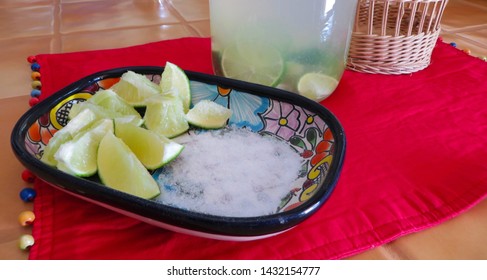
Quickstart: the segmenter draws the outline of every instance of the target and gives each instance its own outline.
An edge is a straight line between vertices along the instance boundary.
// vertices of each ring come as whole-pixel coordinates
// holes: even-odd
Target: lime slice
[[[133,106],[140,107],[145,106],[145,100],[153,95],[160,94],[161,90],[160,87],[151,81],[145,76],[141,74],[136,73],[132,71],[128,71],[122,75],[120,81],[110,88],[117,93],[121,97],[129,104]]]
[[[159,95],[147,101],[146,111],[144,117],[144,124],[146,128],[164,136],[168,138],[172,138],[185,132],[189,129],[189,125],[186,119],[182,102],[179,98],[171,95]]]
[[[221,65],[223,73],[226,77],[269,86],[276,86],[284,72],[284,63],[280,52],[274,47],[262,44],[257,46],[246,44],[236,45],[225,48],[222,54]]]
[[[171,94],[177,96],[182,100],[183,104],[183,108],[185,113],[189,110],[191,101],[191,96],[190,85],[189,80],[185,73],[181,68],[170,62],[166,62],[165,68],[161,76],[160,85],[163,94]]]
[[[136,110],[134,114],[125,115],[119,112],[108,110],[108,109],[96,104],[88,102],[78,103],[73,105],[69,113],[69,119],[75,118],[79,113],[81,111],[87,109],[94,113],[99,119],[106,118],[117,120],[124,122],[129,122],[139,126],[143,125],[143,120],[139,113]]]
[[[114,189],[143,198],[148,199],[152,198],[160,194],[159,186],[149,172],[137,158],[136,156],[124,142],[120,138],[116,137],[113,133],[109,132],[104,136],[99,145],[97,158],[98,172],[100,178],[103,184]]]
[[[137,116],[141,118],[140,114],[138,112],[134,107],[129,104],[115,92],[112,90],[101,90],[96,92],[96,94],[91,98],[87,100],[88,103],[92,103],[100,106],[111,112],[115,112],[122,116]]]
[[[202,100],[195,105],[186,115],[186,119],[191,125],[207,129],[215,129],[220,128],[225,126],[228,120],[232,114],[231,110],[219,104],[209,100]]]
[[[55,154],[58,150],[61,145],[71,140],[72,136],[68,133],[64,133],[60,130],[50,139],[47,145],[44,149],[44,151],[41,158],[41,161],[51,166],[55,166],[57,165],[57,161],[54,156]]]
[[[74,136],[84,130],[91,126],[95,121],[99,119],[99,116],[89,109],[83,109],[78,113],[76,117],[72,118],[66,125],[66,126],[59,130],[54,135],[49,141],[45,148],[42,156],[41,161],[49,165],[53,166],[57,166],[57,160],[55,159],[55,155],[61,145],[73,139]]]
[[[159,168],[176,158],[180,154],[184,147],[184,146],[168,139],[154,132],[134,125],[129,123],[125,123],[115,122],[115,135],[121,139],[131,150],[145,167],[152,170]]]
[[[94,175],[97,171],[97,152],[99,143],[106,133],[113,131],[113,121],[109,119],[102,119],[95,123],[93,127],[84,132],[81,132],[71,140],[61,145],[54,156],[57,161],[57,168],[67,173],[82,177],[86,177]]]
[[[332,94],[338,84],[338,80],[330,76],[324,74],[318,73],[307,73],[301,77],[298,83],[297,89],[300,94],[316,101],[320,101],[323,100]]]

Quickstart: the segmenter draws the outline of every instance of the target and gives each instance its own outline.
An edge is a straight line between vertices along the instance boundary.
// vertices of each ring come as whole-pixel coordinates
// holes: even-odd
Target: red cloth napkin
[[[393,240],[401,236],[433,226],[459,214],[486,197],[487,191],[487,74],[487,63],[470,56],[440,41],[433,52],[432,63],[427,69],[410,75],[393,76],[368,74],[346,71],[337,90],[322,103],[336,115],[344,126],[348,143],[344,167],[335,191],[327,203],[313,216],[292,230],[271,238],[247,242],[235,242],[212,240],[176,233],[152,226],[74,197],[37,180],[35,184],[37,195],[33,206],[37,219],[32,229],[36,244],[31,248],[30,259],[337,259],[349,256]],[[167,60],[180,65],[183,69],[211,73],[210,40],[206,38],[184,38],[119,49],[61,54],[46,54],[37,56],[42,75],[42,99],[79,78],[98,71],[120,66],[147,65],[163,66]]]

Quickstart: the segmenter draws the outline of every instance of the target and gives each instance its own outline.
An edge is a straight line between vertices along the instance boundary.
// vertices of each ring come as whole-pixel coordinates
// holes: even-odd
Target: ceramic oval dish
[[[204,99],[213,100],[231,109],[234,113],[229,121],[229,125],[249,128],[252,132],[269,134],[286,142],[302,156],[304,162],[298,179],[290,186],[288,195],[284,196],[275,214],[253,217],[231,217],[210,215],[165,205],[155,199],[148,200],[137,197],[106,187],[95,178],[81,178],[67,174],[43,163],[40,159],[48,139],[40,139],[37,135],[41,129],[54,133],[68,123],[67,115],[73,103],[84,101],[98,90],[109,87],[124,73],[129,70],[145,75],[155,83],[159,82],[163,67],[130,67],[114,69],[97,73],[84,78],[68,86],[34,106],[19,119],[11,133],[11,143],[14,153],[24,166],[36,174],[39,178],[68,193],[154,225],[178,232],[216,239],[241,241],[259,239],[275,235],[290,229],[314,214],[329,198],[336,185],[343,162],[345,150],[345,135],[339,122],[333,114],[320,104],[298,95],[277,89],[195,72],[186,71],[191,87],[193,104]]]

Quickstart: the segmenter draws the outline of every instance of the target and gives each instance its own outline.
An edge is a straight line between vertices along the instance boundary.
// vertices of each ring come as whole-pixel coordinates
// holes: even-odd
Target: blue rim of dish
[[[311,198],[295,208],[283,212],[265,216],[251,217],[233,217],[217,216],[194,212],[161,204],[157,202],[140,198],[109,188],[92,180],[76,177],[60,171],[45,164],[28,152],[25,145],[25,137],[30,126],[41,116],[67,97],[103,79],[120,77],[124,73],[129,70],[142,74],[161,74],[165,67],[145,66],[134,66],[113,69],[95,73],[79,80],[60,90],[28,110],[17,122],[12,131],[11,138],[11,146],[18,160],[27,168],[47,182],[75,195],[107,205],[154,221],[189,230],[218,235],[248,237],[274,234],[288,229],[297,225],[315,213],[329,198],[336,186],[344,162],[346,141],[344,131],[339,121],[330,111],[320,104],[297,94],[278,89],[213,75],[190,71],[184,71],[190,80],[246,92],[255,95],[295,104],[315,113],[323,119],[331,130],[335,140],[334,158],[329,169],[326,177],[321,184],[328,187],[321,187]]]

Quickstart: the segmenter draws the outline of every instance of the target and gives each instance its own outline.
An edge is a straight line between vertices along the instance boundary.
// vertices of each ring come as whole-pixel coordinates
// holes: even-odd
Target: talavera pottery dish
[[[336,185],[344,159],[345,147],[345,137],[342,127],[333,114],[320,104],[296,94],[272,88],[205,74],[186,71],[190,82],[193,104],[204,99],[211,99],[231,109],[234,113],[229,121],[229,125],[250,128],[252,132],[270,134],[286,142],[302,156],[304,162],[299,177],[294,184],[289,186],[289,194],[284,198],[274,214],[255,217],[228,217],[204,214],[165,205],[155,200],[148,200],[133,196],[104,186],[95,178],[82,178],[69,175],[39,161],[48,140],[38,135],[50,135],[64,126],[67,122],[67,115],[73,103],[84,101],[98,90],[108,87],[124,73],[129,70],[145,75],[155,83],[159,82],[163,67],[129,67],[114,69],[97,73],[82,79],[61,90],[34,106],[19,119],[11,133],[11,144],[14,152],[23,165],[43,180],[68,193],[138,219],[173,231],[215,239],[243,241],[263,238],[275,235],[292,228],[315,213],[329,198]]]

